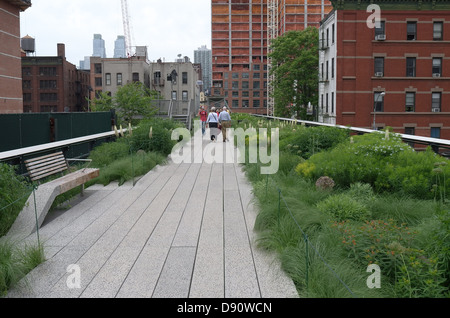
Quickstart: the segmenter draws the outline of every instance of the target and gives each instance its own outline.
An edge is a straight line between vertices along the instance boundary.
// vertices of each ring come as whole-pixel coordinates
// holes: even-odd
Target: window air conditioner
[[[383,76],[383,72],[375,72],[375,77],[382,77]]]
[[[432,108],[432,112],[440,112],[440,108]]]
[[[386,35],[382,34],[376,36],[376,40],[381,41],[386,40]]]
[[[439,73],[433,73],[432,76],[435,77],[439,77],[442,75]]]

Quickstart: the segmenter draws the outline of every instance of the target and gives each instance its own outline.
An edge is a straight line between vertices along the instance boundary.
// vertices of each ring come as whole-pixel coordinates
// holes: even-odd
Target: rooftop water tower
[[[28,35],[24,36],[26,37],[21,38],[21,47],[23,51],[25,51],[27,56],[32,55],[35,51],[35,39]]]

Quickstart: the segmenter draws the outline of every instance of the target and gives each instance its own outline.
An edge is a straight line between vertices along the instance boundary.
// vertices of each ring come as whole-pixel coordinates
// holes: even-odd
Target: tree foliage
[[[318,46],[319,37],[317,28],[309,27],[302,31],[289,31],[284,35],[277,38],[271,43],[272,51],[269,56],[272,58],[272,66],[271,73],[275,78],[273,83],[274,87],[273,95],[275,102],[275,116],[289,117],[296,112],[298,118],[306,118],[306,108],[309,102],[313,105],[317,105],[318,99],[318,65],[319,61]]]
[[[144,86],[141,82],[132,82],[134,83],[129,83],[119,88],[115,96],[111,97],[109,94],[102,92],[98,94],[96,99],[92,102],[92,111],[108,111],[115,108],[119,123],[132,123],[139,119],[151,118],[156,113],[156,109],[151,106],[151,101],[157,98],[157,93]]]

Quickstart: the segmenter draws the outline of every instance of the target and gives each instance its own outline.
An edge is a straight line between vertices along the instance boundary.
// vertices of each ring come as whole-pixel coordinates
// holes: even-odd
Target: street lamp
[[[385,96],[385,92],[380,92],[382,93],[379,93],[374,103],[374,111],[373,126],[373,130],[376,130],[376,106],[378,101],[380,97],[381,96]]]

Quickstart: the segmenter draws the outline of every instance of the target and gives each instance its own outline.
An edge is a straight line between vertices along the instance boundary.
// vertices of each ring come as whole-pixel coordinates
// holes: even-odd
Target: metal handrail
[[[294,122],[311,126],[325,126],[351,130],[352,131],[360,133],[385,133],[382,131],[376,130],[363,128],[340,125],[336,125],[311,121],[271,116],[255,114],[252,116],[262,117],[270,119],[280,120]],[[450,140],[446,139],[435,138],[429,137],[419,136],[406,134],[396,133],[404,142],[410,142],[424,144],[429,145],[433,147],[438,147],[443,148],[450,149]]]

